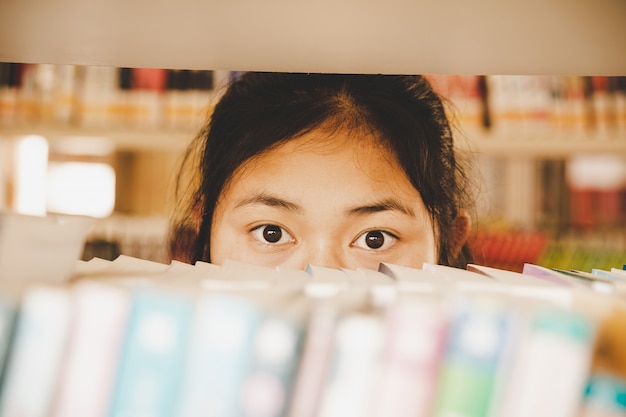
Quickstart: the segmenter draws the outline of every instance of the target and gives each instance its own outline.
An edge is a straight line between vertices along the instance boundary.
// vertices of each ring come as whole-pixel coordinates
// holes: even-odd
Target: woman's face
[[[319,129],[282,145],[244,164],[235,174],[223,192],[216,207],[210,240],[211,262],[219,264],[228,259],[266,266],[281,266],[303,269],[309,264],[337,268],[363,268],[377,269],[379,263],[384,262],[419,268],[424,262],[435,263],[437,258],[433,224],[418,192],[412,185],[393,155],[382,146],[372,134],[329,133]]]

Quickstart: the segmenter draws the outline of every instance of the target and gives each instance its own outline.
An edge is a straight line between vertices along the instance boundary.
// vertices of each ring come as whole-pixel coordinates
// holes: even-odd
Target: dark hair
[[[394,154],[413,185],[419,192],[432,219],[438,244],[439,264],[463,267],[471,260],[471,252],[466,243],[461,250],[454,250],[453,223],[460,207],[467,207],[466,178],[454,151],[452,129],[441,97],[433,91],[427,79],[418,75],[350,75],[328,74],[264,73],[249,72],[242,75],[231,84],[215,107],[205,127],[188,149],[183,166],[192,170],[181,171],[177,191],[177,208],[170,227],[169,248],[171,258],[191,263],[200,260],[210,262],[209,241],[215,206],[222,191],[235,171],[248,160],[278,145],[322,126],[352,129],[366,128],[378,133],[383,143]],[[191,173],[192,177],[185,177],[184,172]]]

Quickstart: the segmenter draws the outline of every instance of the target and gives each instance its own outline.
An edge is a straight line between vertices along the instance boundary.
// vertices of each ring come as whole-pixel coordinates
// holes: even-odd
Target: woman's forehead
[[[284,143],[244,163],[230,179],[229,187],[240,185],[242,181],[254,187],[261,186],[269,181],[294,187],[300,183],[304,186],[316,186],[321,182],[328,186],[335,186],[339,183],[352,183],[354,187],[364,189],[384,187],[390,189],[403,188],[412,194],[416,192],[397,159],[380,141],[377,137],[370,133],[360,136],[352,132],[334,132],[330,134],[323,130],[316,130]]]

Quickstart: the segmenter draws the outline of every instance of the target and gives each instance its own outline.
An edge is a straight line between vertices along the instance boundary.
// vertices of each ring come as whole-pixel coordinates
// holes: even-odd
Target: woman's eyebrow
[[[385,211],[398,211],[408,216],[415,217],[414,211],[409,207],[392,198],[388,198],[368,204],[361,206],[354,207],[347,210],[348,215],[356,216],[368,214]]]
[[[266,206],[280,208],[292,212],[301,213],[305,210],[301,206],[276,196],[271,195],[266,193],[258,193],[247,197],[237,202],[234,208],[240,208],[244,206],[256,204],[261,204]]]

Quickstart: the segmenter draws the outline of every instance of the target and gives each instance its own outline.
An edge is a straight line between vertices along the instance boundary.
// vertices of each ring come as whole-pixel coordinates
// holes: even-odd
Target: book
[[[454,309],[450,312],[448,333],[440,370],[433,416],[439,417],[452,416],[462,416],[473,417],[497,415],[499,395],[505,380],[503,374],[507,368],[510,351],[514,345],[512,337],[515,329],[514,313],[506,309],[507,303],[503,298],[473,298],[464,300],[457,299]]]
[[[193,308],[193,302],[187,297],[180,294],[155,288],[137,288],[132,291],[130,312],[117,372],[111,404],[108,417],[118,417],[132,415],[171,416],[174,412],[178,395]]]
[[[317,298],[330,297],[335,296],[338,292],[347,290],[350,288],[351,284],[349,277],[345,274],[345,272],[339,269],[313,265],[308,265],[306,269],[310,277],[305,287],[305,295]]]
[[[77,283],[69,289],[73,314],[73,322],[60,374],[57,380],[58,386],[50,415],[60,417],[86,416],[103,417],[107,415],[114,387],[115,371],[119,362],[124,334],[126,329],[130,307],[130,295],[126,288],[91,280]]]
[[[224,417],[236,415],[239,405],[241,389],[244,379],[248,373],[252,357],[251,349],[262,315],[260,307],[251,300],[237,293],[208,292],[200,294],[195,306],[181,385],[181,392],[174,415],[182,417],[191,417],[209,415],[216,417]]]
[[[72,276],[76,262],[80,256],[88,230],[92,224],[92,219],[84,216],[56,215],[34,216],[5,212],[0,214],[0,282],[20,283],[25,286],[40,283],[45,278],[46,283],[53,284],[65,283]],[[32,261],[37,258],[37,262]]]
[[[14,337],[17,319],[20,307],[19,296],[11,290],[7,288],[3,288],[0,297],[0,394],[4,388],[5,375],[10,359],[11,347]]]
[[[398,292],[432,293],[445,291],[450,288],[449,280],[440,276],[429,270],[412,268],[404,266],[388,263],[381,263],[378,270],[392,279]]]
[[[294,384],[291,402],[288,413],[288,417],[313,417],[318,415],[322,396],[326,381],[329,377],[331,359],[334,349],[337,324],[341,317],[352,311],[364,309],[376,302],[370,298],[370,292],[361,290],[355,291],[339,291],[333,297],[314,298],[314,303],[311,307],[311,312],[308,316],[300,361]]]
[[[530,330],[513,367],[507,400],[501,415],[513,417],[521,416],[574,417],[581,405],[589,371],[591,353],[594,337],[594,325],[587,318],[576,312],[555,308],[546,307],[536,311],[530,319]]]
[[[465,293],[474,293],[479,294],[483,293],[498,294],[502,294],[507,295],[508,289],[506,285],[482,274],[464,269],[448,266],[426,263],[423,264],[423,269],[439,276],[449,284],[455,291]]]
[[[359,268],[356,270],[342,269],[347,275],[351,282],[352,287],[356,289],[360,287],[364,288],[368,293],[373,305],[381,308],[393,304],[397,297],[397,289],[394,280],[389,276],[379,271],[363,268]]]
[[[508,294],[513,296],[535,300],[544,300],[564,307],[568,307],[572,305],[572,293],[568,287],[548,281],[535,278],[529,275],[525,275],[521,273],[473,264],[468,264],[467,269],[474,272],[482,273],[490,277],[499,282],[507,284]]]
[[[270,308],[265,309],[260,321],[250,350],[252,355],[248,372],[243,382],[240,400],[240,409],[238,415],[246,417],[279,417],[286,416],[291,399],[292,389],[301,355],[303,338],[305,331],[305,318],[308,313],[310,299],[297,296],[282,303],[278,302]]]
[[[380,364],[385,335],[385,331],[382,318],[378,315],[360,311],[354,311],[342,316],[337,325],[329,374],[322,391],[319,413],[320,417],[358,416],[367,415],[370,405],[368,399],[372,398],[376,392],[377,382],[380,375]]]
[[[70,295],[67,289],[58,287],[38,285],[26,290],[20,302],[19,315],[11,348],[10,361],[7,367],[0,398],[0,414],[7,416],[42,417],[47,416],[55,394],[56,386],[72,322],[72,308]]]
[[[443,355],[447,325],[447,317],[440,298],[435,295],[402,295],[384,312],[384,323],[386,331],[385,341],[381,357],[381,371],[371,405],[371,416],[390,417],[430,417],[435,398],[440,366]]]

